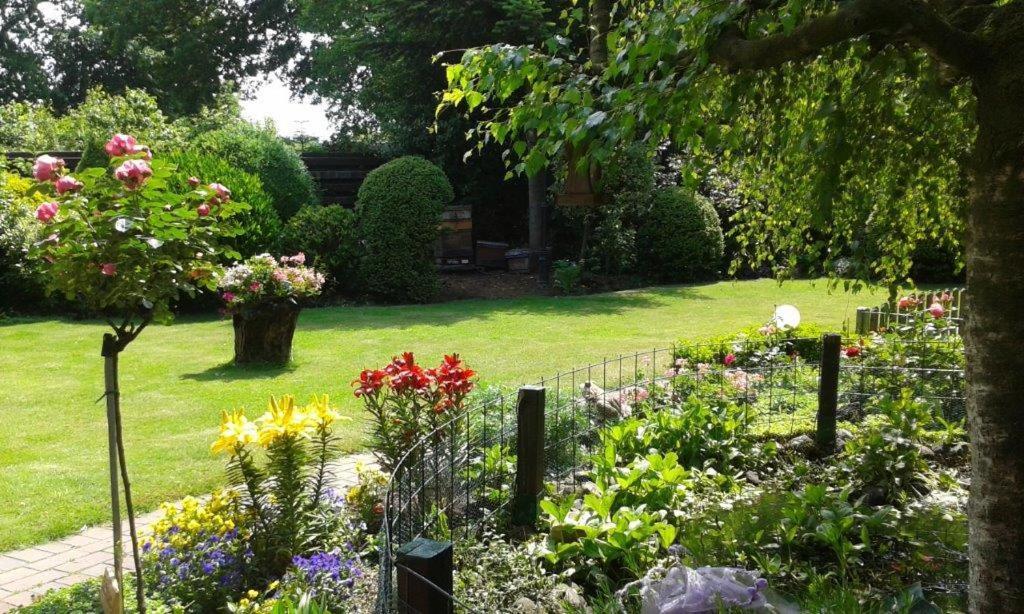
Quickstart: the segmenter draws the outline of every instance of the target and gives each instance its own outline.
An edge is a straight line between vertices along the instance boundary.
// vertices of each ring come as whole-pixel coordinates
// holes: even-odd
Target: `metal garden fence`
[[[901,307],[899,301],[893,300],[874,307],[859,307],[856,311],[855,329],[858,334],[866,334],[907,324],[920,315],[920,309]],[[926,308],[936,301],[944,302],[946,310],[946,318],[952,325],[950,333],[959,333],[968,315],[966,288],[950,288],[939,290],[913,292],[905,297],[914,300],[915,306],[922,305]]]
[[[548,487],[562,492],[579,488],[585,477],[584,461],[597,442],[597,428],[639,411],[658,411],[663,405],[649,402],[679,374],[699,374],[705,365],[676,359],[681,349],[669,347],[621,356],[553,375],[513,393],[498,394],[465,410],[413,444],[395,469],[388,488],[382,537],[378,611],[423,612],[475,611],[473,604],[461,603],[453,593],[452,542],[471,537],[497,514],[504,514],[514,528],[534,525],[539,499]],[[757,354],[761,366],[730,370],[732,380],[721,379],[718,390],[704,389],[704,394],[724,395],[747,407],[754,431],[776,439],[805,434],[814,437],[818,446],[834,447],[838,421],[858,421],[871,411],[872,398],[910,385],[918,395],[938,401],[949,420],[963,416],[963,371],[929,367],[926,359],[919,365],[859,366],[841,358],[843,345],[840,335],[826,335],[820,339],[784,339],[781,353]],[[748,351],[740,344],[726,348],[720,345],[687,346],[688,353],[720,357],[724,351]],[[785,354],[798,348],[819,360],[786,360]],[[934,351],[947,351],[948,341],[937,340]]]

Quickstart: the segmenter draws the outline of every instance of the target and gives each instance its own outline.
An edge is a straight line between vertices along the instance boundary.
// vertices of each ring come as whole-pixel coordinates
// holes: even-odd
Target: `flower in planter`
[[[230,312],[246,307],[289,299],[294,300],[313,297],[319,294],[325,281],[324,276],[314,269],[303,265],[304,257],[288,256],[276,259],[268,254],[261,254],[252,257],[227,269],[224,274],[218,281],[218,286]]]

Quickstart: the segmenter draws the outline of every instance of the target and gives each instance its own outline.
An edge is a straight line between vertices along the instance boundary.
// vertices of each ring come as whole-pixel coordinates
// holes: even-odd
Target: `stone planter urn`
[[[285,299],[277,301],[269,301],[246,307],[233,314],[234,342],[234,364],[239,365],[261,364],[270,365],[286,365],[290,360],[293,337],[301,307],[294,299]]]

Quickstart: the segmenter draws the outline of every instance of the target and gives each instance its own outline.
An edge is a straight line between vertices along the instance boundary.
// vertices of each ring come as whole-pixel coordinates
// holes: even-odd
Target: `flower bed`
[[[388,525],[392,548],[415,536],[455,541],[455,603],[473,611],[530,611],[533,607],[657,612],[686,602],[692,611],[714,610],[719,603],[744,607],[767,603],[816,611],[858,611],[903,606],[963,607],[966,582],[965,433],[955,405],[962,402],[962,346],[946,332],[942,314],[926,308],[917,321],[896,331],[846,340],[841,355],[839,452],[826,458],[805,433],[813,432],[821,340],[763,327],[706,345],[677,348],[674,352],[622,358],[548,379],[546,451],[563,460],[548,464],[548,494],[540,503],[539,533],[524,538],[509,514],[517,463],[514,410],[502,399],[428,431],[399,466],[389,496]],[[483,549],[505,553],[498,559],[470,555]],[[387,590],[392,573],[385,567],[382,586]],[[595,373],[614,384],[597,386]],[[686,581],[705,590],[685,592]]]

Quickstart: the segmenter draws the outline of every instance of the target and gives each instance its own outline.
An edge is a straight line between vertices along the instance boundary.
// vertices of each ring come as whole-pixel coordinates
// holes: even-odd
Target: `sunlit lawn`
[[[211,456],[208,448],[223,408],[243,407],[261,411],[268,395],[290,393],[303,399],[314,393],[329,393],[353,420],[344,435],[345,446],[354,451],[363,445],[365,424],[349,384],[362,367],[380,365],[397,352],[412,350],[426,362],[435,362],[444,352],[459,352],[487,384],[511,385],[534,381],[546,374],[623,352],[662,347],[680,338],[699,339],[767,320],[775,304],[794,303],[809,321],[840,328],[859,304],[874,304],[879,297],[827,292],[825,282],[775,282],[766,280],[656,289],[585,297],[466,301],[425,306],[324,308],[302,312],[295,341],[293,366],[280,370],[241,369],[230,366],[232,335],[230,321],[213,318],[182,318],[171,326],[150,328],[122,355],[122,393],[128,454],[138,507],[144,512],[167,500],[204,492],[223,483],[222,461]],[[95,402],[102,392],[102,364],[99,351],[103,325],[55,320],[8,320],[0,325],[0,477],[0,551],[61,536],[107,519],[106,436],[103,405]]]

